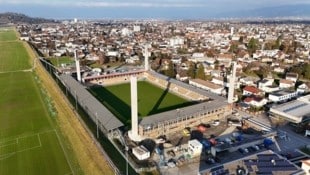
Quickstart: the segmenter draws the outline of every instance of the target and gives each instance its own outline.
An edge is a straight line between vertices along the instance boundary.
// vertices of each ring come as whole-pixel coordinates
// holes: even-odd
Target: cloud
[[[200,0],[192,1],[191,2],[186,0],[143,0],[113,0],[79,0],[76,1],[72,0],[55,0],[51,1],[41,0],[9,0],[11,1],[4,0],[0,0],[0,5],[2,4],[23,5],[44,5],[63,6],[67,6],[88,7],[200,7],[205,6],[207,5]]]
[[[189,3],[179,3],[181,2],[176,3],[172,3],[166,2],[162,3],[152,2],[77,2],[75,5],[82,7],[201,7],[206,5],[201,4]]]
[[[19,5],[27,5],[31,6],[34,5],[53,6],[62,7],[83,7],[87,8],[104,7],[114,7],[145,8],[149,7],[164,8],[206,8],[206,10],[218,10],[223,11],[227,10],[231,11],[232,10],[253,9],[257,8],[275,6],[282,5],[305,4],[309,4],[310,2],[309,0],[273,0],[261,0],[257,1],[249,0],[0,0],[0,7],[2,3],[3,4],[18,6]]]

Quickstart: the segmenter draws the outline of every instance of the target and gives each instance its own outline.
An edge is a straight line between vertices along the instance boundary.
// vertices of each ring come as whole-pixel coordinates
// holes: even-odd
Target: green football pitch
[[[16,34],[13,29],[9,28],[0,28],[0,41],[13,41],[17,40]]]
[[[194,103],[187,100],[158,87],[153,85],[146,81],[138,81],[138,112],[140,117],[144,117],[150,115],[159,113],[179,108],[191,105]],[[115,115],[124,123],[127,124],[129,123],[131,114],[130,88],[130,84],[128,83],[126,84],[122,84],[104,87],[99,87],[97,86],[90,88],[90,92],[100,101]]]
[[[22,43],[19,41],[15,41],[17,42],[0,42],[0,50],[1,48],[0,55],[0,72],[16,71],[21,70],[29,69],[31,68],[30,59],[28,54]]]
[[[34,74],[31,72],[18,71],[21,69],[30,68],[29,57],[25,49],[20,41],[13,41],[7,42],[6,38],[10,38],[9,36],[5,37],[0,31],[0,66],[0,75],[0,134],[0,175],[22,175],[26,174],[31,175],[37,175],[48,174],[52,175],[59,174],[73,174],[73,170],[71,165],[72,159],[67,158],[69,157],[60,138],[62,138],[61,134],[55,129],[55,122],[49,115],[43,101],[43,97],[38,86]],[[5,71],[16,71],[18,72],[10,72],[2,73]]]

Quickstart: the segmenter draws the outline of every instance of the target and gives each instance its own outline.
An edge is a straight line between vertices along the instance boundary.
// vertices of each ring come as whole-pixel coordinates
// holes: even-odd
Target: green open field
[[[0,28],[0,41],[12,41],[17,40],[16,34],[15,31],[9,28]]]
[[[32,175],[51,174],[49,175],[60,174],[73,174],[71,167],[70,160],[60,140],[60,136],[56,129],[53,120],[49,115],[43,101],[43,98],[33,72],[18,72],[0,73],[0,123],[0,175],[22,175],[27,174]],[[29,57],[25,49],[20,41],[5,42],[8,40],[7,39],[0,40],[0,65],[1,63],[0,71],[13,71],[28,68],[30,68]],[[11,38],[9,36],[5,37],[0,38]]]
[[[49,58],[49,60],[53,65],[58,67],[62,65],[60,64],[69,64],[74,63],[74,62],[73,58],[69,57],[67,57],[63,56],[65,57],[53,58]]]
[[[192,105],[194,103],[189,101],[160,88],[149,83],[145,81],[138,81],[138,112],[140,117],[144,117],[150,115],[167,111],[179,108],[186,106]],[[124,123],[127,124],[130,120],[131,112],[130,103],[130,83],[126,84],[123,84],[104,87],[97,86],[90,89],[90,92],[99,100],[114,114]]]
[[[31,67],[31,65],[29,59],[30,59],[29,55],[23,45],[24,44],[19,41],[11,42],[1,42],[1,39],[0,42],[0,72],[15,71],[19,70],[30,69]]]

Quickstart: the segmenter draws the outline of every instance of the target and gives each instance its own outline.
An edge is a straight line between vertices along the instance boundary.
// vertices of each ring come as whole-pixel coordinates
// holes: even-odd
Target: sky
[[[22,13],[34,17],[39,17],[59,19],[67,19],[76,18],[91,19],[114,18],[127,18],[140,19],[151,18],[174,19],[205,19],[223,17],[235,17],[233,16],[249,17],[257,11],[257,15],[268,15],[273,8],[279,9],[272,14],[282,16],[283,15],[292,11],[299,15],[307,12],[310,6],[310,0],[0,0],[0,12],[15,12]]]

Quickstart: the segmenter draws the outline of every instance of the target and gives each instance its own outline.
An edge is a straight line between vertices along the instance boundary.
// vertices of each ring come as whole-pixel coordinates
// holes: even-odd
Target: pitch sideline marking
[[[70,168],[72,174],[74,175],[75,174],[72,167],[71,163],[68,158],[67,152],[65,150],[60,138],[57,131],[55,130],[54,130],[56,134],[59,144],[60,144],[65,156],[67,162]]]
[[[39,145],[37,146],[35,146],[24,149],[9,153],[5,154],[0,154],[0,160],[3,160],[9,157],[10,157],[15,154],[26,151],[42,147],[42,143],[40,138],[40,134],[51,132],[55,132],[56,133],[55,129],[52,130],[51,130],[40,132],[35,134],[31,134],[23,136],[17,137],[13,139],[11,139],[5,142],[14,141],[15,139],[16,143],[4,145],[3,144],[0,148],[5,146],[14,145],[12,144],[17,144],[19,143],[18,140],[24,138],[30,137],[33,136],[37,136],[37,140],[39,141]]]

